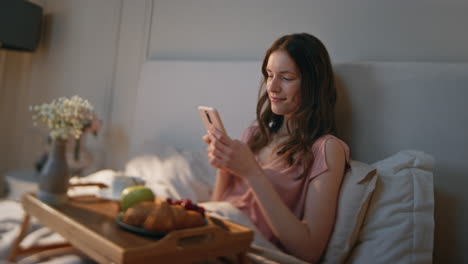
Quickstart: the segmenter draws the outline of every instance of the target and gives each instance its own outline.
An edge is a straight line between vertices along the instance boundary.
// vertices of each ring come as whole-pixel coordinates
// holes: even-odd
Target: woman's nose
[[[278,92],[282,89],[281,88],[279,81],[276,77],[272,77],[268,83],[267,90],[271,92]]]

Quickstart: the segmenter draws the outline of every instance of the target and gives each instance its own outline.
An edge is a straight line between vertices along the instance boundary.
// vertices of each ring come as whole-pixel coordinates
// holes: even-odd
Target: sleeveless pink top
[[[301,220],[303,219],[305,202],[309,182],[319,175],[328,170],[328,167],[325,155],[325,144],[327,140],[332,139],[338,140],[344,149],[346,154],[346,163],[349,164],[349,148],[345,143],[332,135],[324,135],[315,141],[312,146],[312,150],[314,159],[308,173],[298,179],[296,178],[304,173],[304,167],[300,165],[289,166],[277,158],[268,163],[264,164],[260,163],[260,165],[278,193],[280,193],[283,201],[292,212]],[[264,237],[279,246],[279,241],[274,235],[266,220],[263,215],[253,192],[247,181],[241,177],[231,176],[230,181],[223,197],[224,200],[229,202],[246,214],[264,236]],[[241,141],[246,143],[257,127],[249,127],[242,135]]]

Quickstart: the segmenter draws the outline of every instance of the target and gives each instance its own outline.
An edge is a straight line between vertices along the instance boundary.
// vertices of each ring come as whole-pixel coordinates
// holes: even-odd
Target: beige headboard
[[[434,262],[455,263],[468,263],[468,257],[468,211],[468,133],[468,111],[465,101],[468,97],[468,64],[430,63],[347,63],[334,65],[339,85],[338,120],[339,136],[349,144],[353,159],[371,163],[389,156],[403,149],[418,149],[433,155],[436,161],[434,174],[436,201],[436,225]],[[134,130],[129,150],[135,155],[148,150],[156,143],[169,144],[181,148],[203,152],[204,146],[201,140],[204,131],[196,109],[197,105],[217,106],[229,134],[233,137],[238,137],[243,129],[251,123],[254,118],[255,106],[260,78],[260,62],[225,62],[149,61],[144,64],[138,89]]]
[[[468,259],[466,248],[468,248],[468,190],[468,109],[466,101],[468,97],[468,64],[428,63],[354,63],[337,65],[335,69],[340,85],[340,100],[338,106],[339,132],[341,136],[351,147],[353,158],[372,163],[403,149],[414,149],[421,150],[434,156],[436,161],[434,171],[436,232],[434,244],[435,250],[434,263],[466,263]]]

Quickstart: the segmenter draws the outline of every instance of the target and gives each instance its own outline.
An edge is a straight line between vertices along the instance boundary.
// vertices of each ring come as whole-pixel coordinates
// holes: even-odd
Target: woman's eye
[[[288,81],[294,80],[292,78],[284,77],[283,76],[283,80]]]

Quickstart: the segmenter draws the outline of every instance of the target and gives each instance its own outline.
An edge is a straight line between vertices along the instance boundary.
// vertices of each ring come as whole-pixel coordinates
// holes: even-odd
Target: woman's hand
[[[219,169],[224,170],[237,176],[247,178],[263,173],[248,145],[238,140],[233,140],[224,133],[213,127],[207,132],[209,133],[202,138],[209,145],[207,149],[209,161],[211,165]]]

